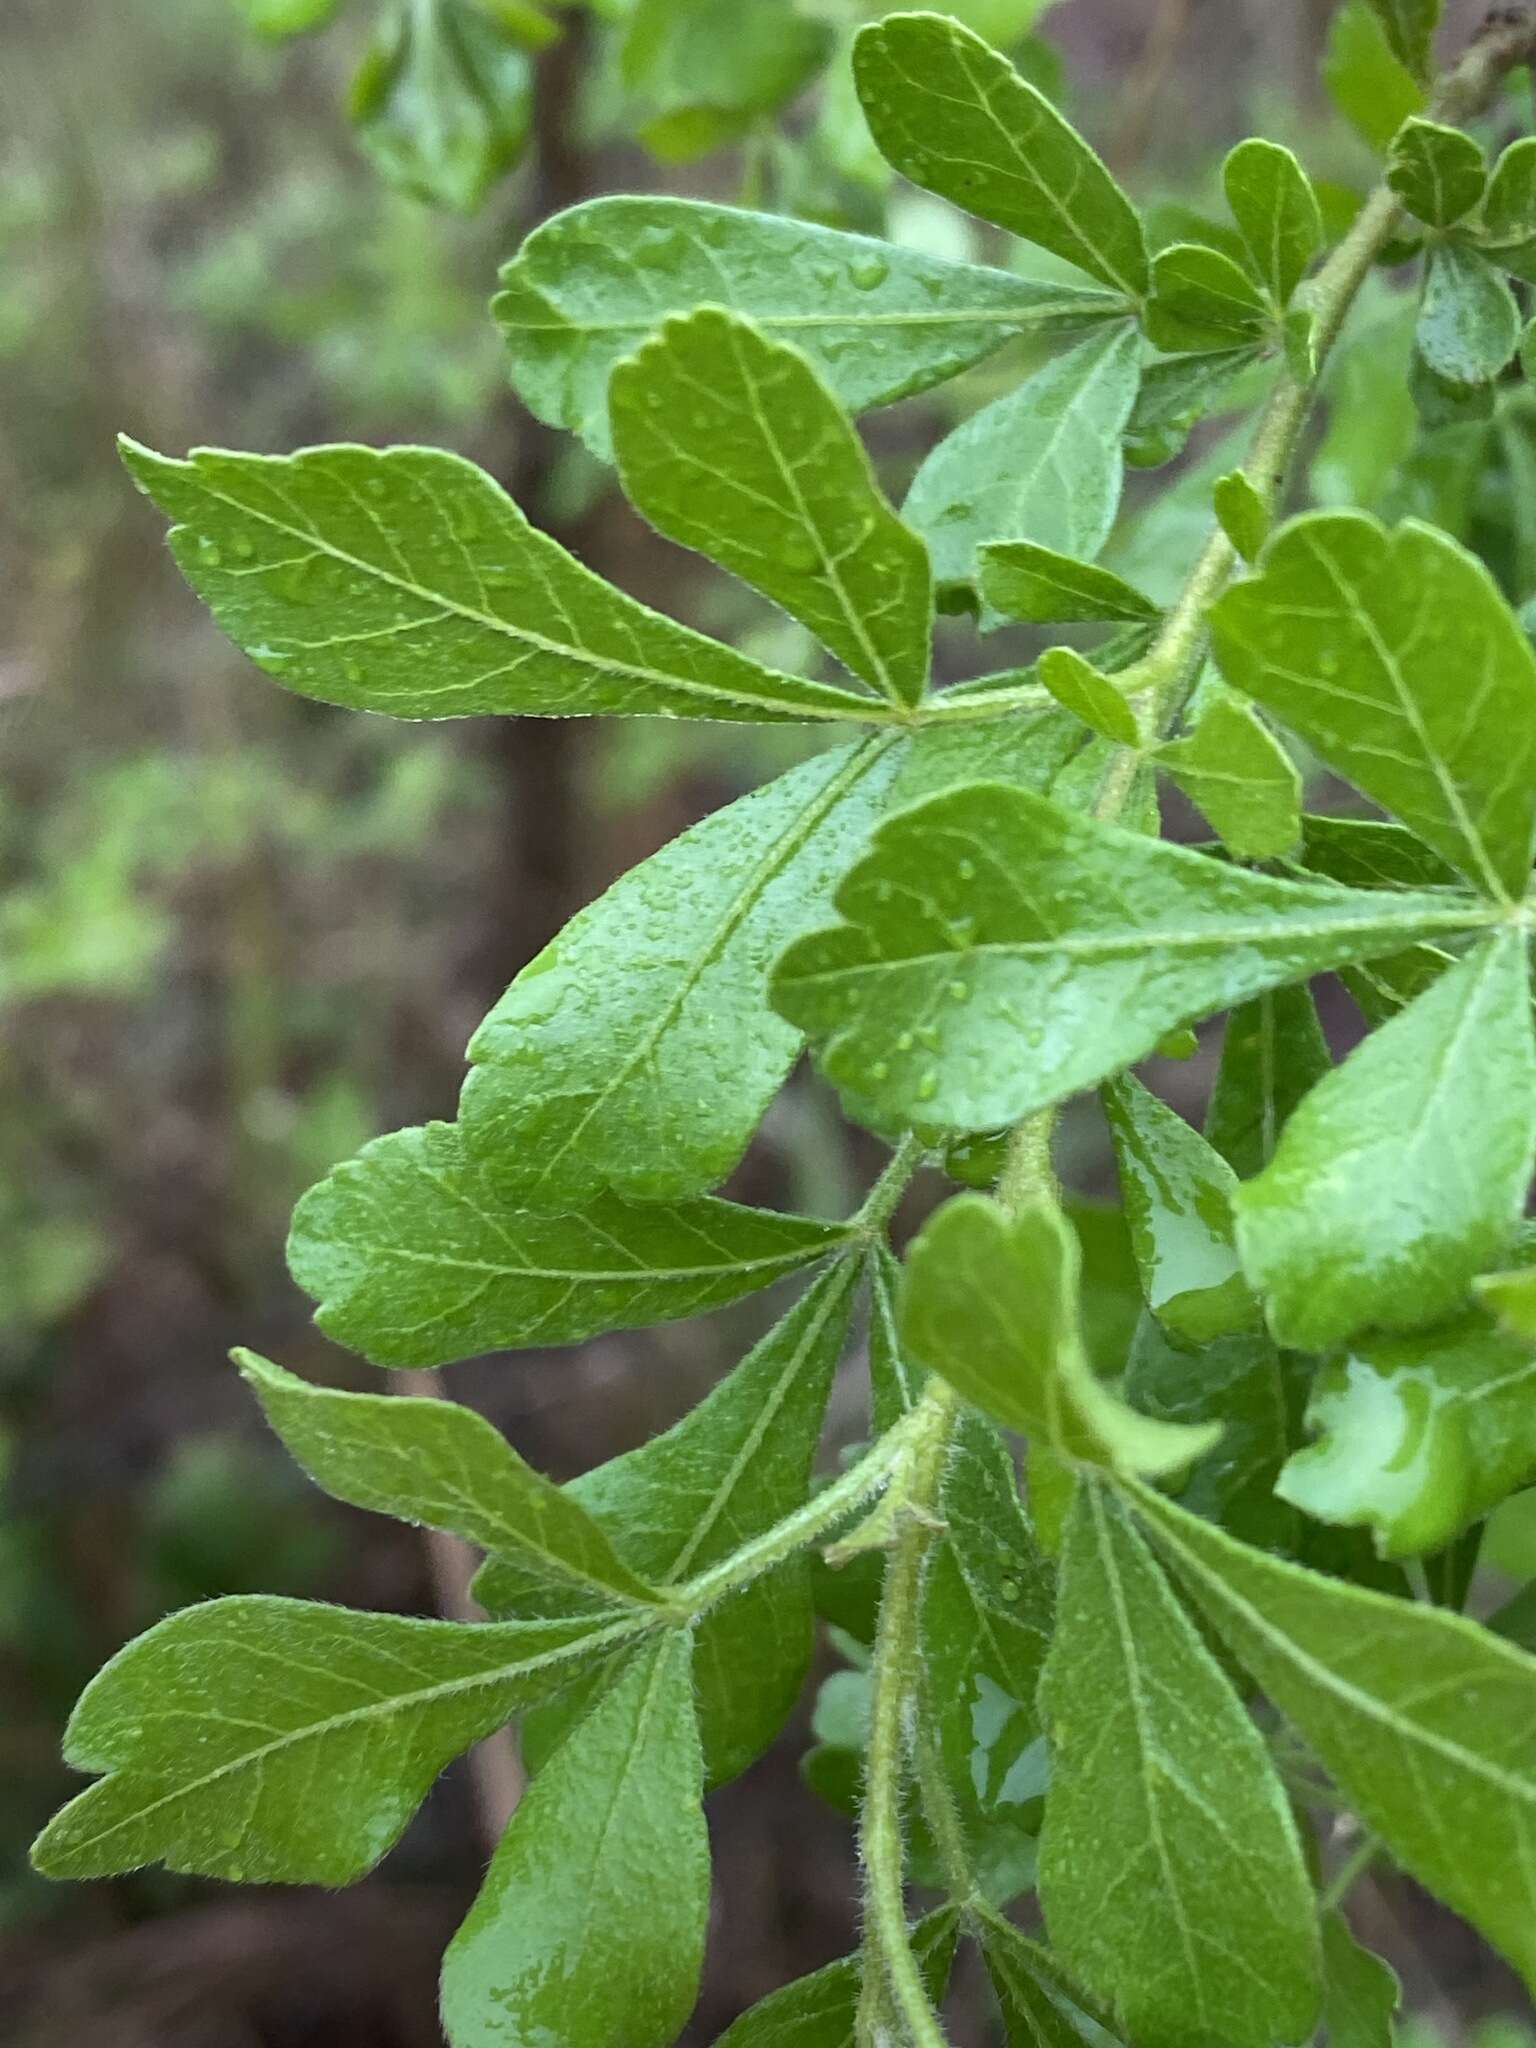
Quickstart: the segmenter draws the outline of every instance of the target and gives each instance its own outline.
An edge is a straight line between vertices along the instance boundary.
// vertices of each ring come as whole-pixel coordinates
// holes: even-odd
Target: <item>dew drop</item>
[[[206,537],[200,540],[198,547],[198,558],[205,565],[211,568],[216,568],[220,565],[222,558],[221,550],[215,541]]]
[[[796,573],[809,573],[821,567],[821,556],[813,540],[806,536],[795,535],[785,542],[782,551],[782,559],[785,567]]]
[[[970,882],[974,880],[976,875],[975,863],[966,857],[957,863],[957,872],[960,879],[964,882]]]
[[[862,291],[873,290],[886,281],[890,273],[889,264],[883,257],[872,255],[854,261],[850,266],[849,277],[855,288]]]
[[[946,992],[951,999],[959,1004],[969,1001],[970,987],[964,980],[954,979],[947,983]]]
[[[1005,1578],[999,1582],[999,1590],[1003,1599],[1009,1602],[1015,1601],[1020,1597],[1021,1589],[1019,1582],[1011,1578]]]
[[[917,1100],[924,1102],[932,1100],[938,1092],[939,1078],[936,1069],[928,1069],[919,1079],[916,1090]]]
[[[938,1051],[942,1041],[941,1034],[937,1027],[932,1025],[925,1025],[917,1028],[915,1035],[918,1042],[930,1051]]]
[[[902,1031],[896,1041],[896,1049],[902,1053],[910,1052],[914,1043],[914,1034],[910,1031]]]
[[[360,684],[363,678],[363,670],[356,661],[349,661],[345,663],[343,671],[346,681],[351,684]]]
[[[241,537],[234,542],[234,552],[237,558],[248,561],[254,557],[256,553],[255,543],[247,537]]]
[[[872,1063],[867,1072],[867,1079],[875,1085],[884,1082],[889,1076],[889,1064],[883,1060]]]

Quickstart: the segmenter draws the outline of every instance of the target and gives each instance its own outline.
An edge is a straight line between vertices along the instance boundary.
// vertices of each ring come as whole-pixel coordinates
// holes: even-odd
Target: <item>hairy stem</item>
[[[935,1378],[912,1415],[917,1427],[902,1480],[898,1533],[888,1561],[874,1652],[870,1731],[859,1843],[865,1872],[865,1979],[856,2034],[861,2048],[880,2048],[886,2009],[893,2008],[914,2048],[945,2048],[945,2034],[929,2000],[909,1938],[905,1904],[902,1802],[922,1678],[918,1634],[923,1576],[930,1548],[940,1530],[938,1511],[943,1472],[960,1402],[953,1390]]]

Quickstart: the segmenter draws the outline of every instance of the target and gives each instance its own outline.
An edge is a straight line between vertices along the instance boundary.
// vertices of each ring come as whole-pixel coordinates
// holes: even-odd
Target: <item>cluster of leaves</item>
[[[575,117],[585,129],[634,137],[661,163],[685,162],[726,144],[747,140],[765,159],[748,173],[760,181],[771,175],[799,196],[844,211],[891,176],[846,80],[849,47],[859,27],[881,11],[867,2],[835,12],[801,8],[792,0],[589,0],[588,15],[600,58]],[[348,111],[360,143],[385,178],[431,204],[470,212],[528,149],[534,123],[535,59],[570,30],[541,0],[384,0],[351,86]],[[1019,56],[1034,76],[1055,82],[1058,71],[1048,47],[1029,34],[1048,0],[959,0],[950,13]],[[287,39],[325,28],[340,14],[343,0],[238,0],[253,27],[266,38]],[[811,132],[795,150],[786,146],[778,122],[823,73],[830,79]]]
[[[1536,1663],[1516,1639],[1460,1615],[1480,1521],[1536,1472],[1536,1278],[1521,1220],[1536,1153],[1536,1057],[1528,963],[1536,824],[1536,653],[1484,562],[1433,526],[1317,509],[1270,530],[1323,365],[1373,262],[1401,260],[1406,205],[1429,240],[1419,338],[1478,324],[1489,272],[1536,236],[1516,169],[1473,186],[1463,131],[1532,34],[1498,21],[1391,146],[1386,181],[1338,238],[1290,151],[1249,141],[1225,165],[1233,227],[1154,251],[1132,202],[1045,97],[962,24],[916,13],[863,28],[852,70],[873,138],[904,176],[1077,267],[1084,282],[1054,287],[821,227],[682,200],[599,200],[547,222],[508,268],[497,310],[526,402],[610,459],[638,511],[775,602],[826,647],[838,676],[781,674],[605,586],[467,462],[419,448],[127,456],[195,590],[252,660],[302,694],[400,717],[604,713],[808,725],[829,744],[634,868],[522,972],[473,1038],[458,1119],[377,1139],[303,1198],[289,1255],[326,1331],[380,1366],[422,1367],[700,1313],[798,1273],[815,1277],[741,1364],[671,1431],[560,1489],[468,1410],[426,1399],[334,1392],[240,1354],[267,1418],[316,1482],[343,1500],[462,1536],[485,1552],[475,1626],[243,1598],[187,1609],[126,1648],[87,1689],[69,1730],[69,1760],[98,1777],[38,1842],[41,1868],[77,1878],[150,1863],[248,1881],[348,1882],[385,1854],[446,1762],[516,1714],[535,1775],[443,1968],[449,2040],[666,2048],[694,2001],[710,1888],[701,1795],[761,1754],[801,1688],[818,1611],[849,1655],[820,1701],[807,1778],[859,1814],[867,1893],[862,1953],[775,1994],[729,2030],[731,2048],[943,2042],[936,2011],[960,1934],[980,1944],[1010,2043],[1262,2048],[1306,2038],[1386,2043],[1396,1988],[1317,1885],[1318,1842],[1342,1813],[1536,1981]],[[1171,609],[1098,559],[1116,516],[1125,451],[1163,453],[1242,376],[1263,392],[1251,455],[1201,488],[1216,521]],[[833,1222],[751,1208],[718,1195],[803,1047],[892,1159],[856,1215]],[[1133,1335],[1106,1359],[1081,1235],[1049,1169],[1053,1112],[1098,1089],[1113,1137],[1138,1300]],[[1047,359],[932,450],[897,512],[882,492],[849,414],[937,384],[1024,333]],[[935,605],[1101,637],[942,691],[929,678]],[[865,1298],[871,1445],[827,1484],[812,1479],[829,1386]],[[1227,1017],[1203,1135],[1129,1071],[1194,1024]],[[897,1266],[887,1231],[910,1174],[941,1159],[958,1182]],[[1335,1067],[1307,983],[1342,974],[1375,1029]],[[1430,4],[1378,0],[1376,35],[1405,78],[1427,68]],[[1159,773],[1198,803],[1219,837],[1195,848],[1157,836]],[[1303,815],[1297,742],[1374,809]],[[1048,1948],[1004,1916],[1035,1893]],[[1021,1501],[1006,1432],[1028,1443],[1029,1509]],[[945,1901],[909,1926],[907,1878]]]

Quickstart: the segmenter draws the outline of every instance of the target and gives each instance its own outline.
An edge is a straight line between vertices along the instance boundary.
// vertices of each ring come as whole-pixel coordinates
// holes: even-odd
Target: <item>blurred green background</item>
[[[484,307],[498,264],[549,211],[602,191],[667,189],[797,208],[963,254],[1000,251],[935,202],[891,191],[874,168],[837,58],[873,6],[639,1],[650,55],[626,77],[614,54],[634,23],[507,9],[539,51],[477,76],[481,113],[447,133],[394,73],[369,0],[8,0],[0,14],[0,1745],[0,2035],[27,2048],[410,2048],[433,2043],[436,1960],[475,1887],[485,1847],[472,1774],[452,1772],[382,1873],[347,1895],[230,1891],[157,1873],[67,1890],[30,1876],[25,1843],[69,1788],[59,1729],[81,1683],[131,1634],[188,1600],[260,1588],[422,1613],[443,1601],[442,1564],[408,1531],[322,1501],[264,1438],[225,1354],[238,1341],[344,1385],[369,1375],[318,1339],[282,1265],[287,1212],[299,1191],[377,1131],[453,1110],[466,1037],[504,984],[580,903],[683,826],[787,758],[783,739],[559,723],[406,727],[287,699],[219,639],[185,589],[112,453],[118,430],[175,453],[200,440],[275,451],[330,438],[446,444],[480,461],[591,564],[649,600],[792,663],[800,651],[782,623],[640,527],[591,460],[519,411]],[[963,11],[1020,53],[1140,190],[1185,205],[1209,201],[1222,145],[1250,130],[1304,145],[1320,174],[1360,181],[1370,159],[1325,106],[1315,78],[1328,0],[1071,0],[1039,21],[1065,68],[1029,32],[1039,0],[993,0]],[[854,1931],[846,1829],[798,1787],[793,1741],[715,1804],[722,1887],[698,2043],[777,1982],[843,1951]],[[565,1477],[670,1421],[736,1356],[762,1310],[448,1374],[535,1461]],[[1488,514],[1459,443],[1405,473],[1404,393],[1381,373],[1402,323],[1384,286],[1370,352],[1342,362],[1357,404],[1317,453],[1315,490],[1411,503],[1462,529]],[[1367,1908],[1426,2021],[1515,2003],[1474,1942],[1406,1886],[1381,1885]],[[775,1109],[741,1191],[833,1209],[863,1171],[823,1094],[801,1079]],[[1516,581],[1536,557],[1536,451],[1527,414],[1500,419],[1498,530]],[[877,423],[875,451],[897,479],[976,381]],[[1191,491],[1126,535],[1125,555],[1159,563],[1202,506]],[[943,654],[953,668],[1001,665],[954,625]],[[1104,1181],[1093,1131],[1072,1135],[1085,1187]],[[335,12],[317,33],[284,40],[260,32]],[[1518,2048],[1520,2029],[1477,2035],[1481,2048]],[[826,91],[800,89],[830,59]]]

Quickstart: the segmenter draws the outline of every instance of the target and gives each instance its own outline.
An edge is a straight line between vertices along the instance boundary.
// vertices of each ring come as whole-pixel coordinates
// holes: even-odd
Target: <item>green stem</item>
[[[931,1719],[925,1709],[914,1738],[913,1750],[922,1808],[934,1840],[951,1900],[969,1916],[978,1901],[979,1893],[957,1805],[953,1795]]]
[[[961,1402],[947,1383],[934,1379],[909,1419],[918,1424],[903,1479],[899,1530],[888,1561],[872,1661],[873,1687],[865,1786],[861,1810],[860,1844],[865,1873],[865,1979],[856,2037],[861,2048],[878,2048],[887,2000],[900,2020],[913,2048],[946,2048],[946,2036],[929,2000],[909,1938],[905,1904],[902,1805],[915,1712],[921,1689],[919,1622],[922,1582],[929,1551],[939,1529],[938,1510],[944,1466]]]
[[[1384,1845],[1376,1836],[1368,1834],[1342,1863],[1319,1898],[1319,1913],[1324,1916],[1342,1906],[1354,1885],[1379,1857]]]
[[[909,1132],[901,1141],[851,1221],[851,1227],[872,1239],[883,1235],[901,1198],[914,1175],[927,1156],[928,1146]]]

